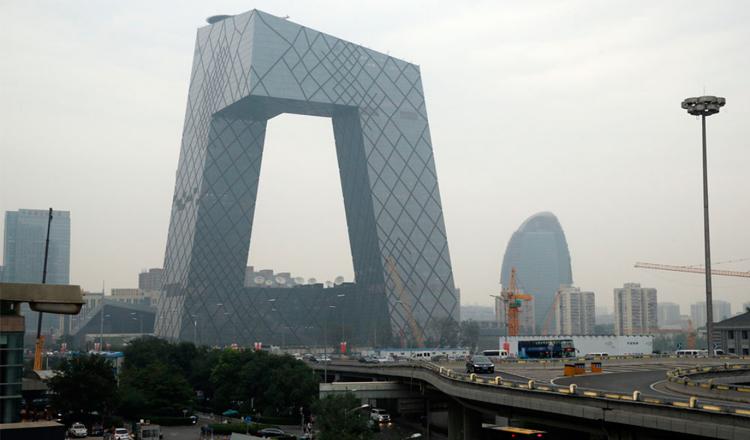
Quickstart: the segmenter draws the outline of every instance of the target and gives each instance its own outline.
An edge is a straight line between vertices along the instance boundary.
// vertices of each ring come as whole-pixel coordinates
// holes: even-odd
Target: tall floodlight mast
[[[713,96],[703,96],[688,98],[682,102],[681,107],[686,110],[691,115],[700,116],[702,125],[702,149],[703,183],[704,221],[705,270],[706,278],[706,309],[707,351],[709,356],[714,356],[712,341],[713,333],[713,318],[712,295],[710,245],[709,220],[708,195],[707,174],[706,133],[706,117],[718,113],[721,107],[725,105],[725,98]]]

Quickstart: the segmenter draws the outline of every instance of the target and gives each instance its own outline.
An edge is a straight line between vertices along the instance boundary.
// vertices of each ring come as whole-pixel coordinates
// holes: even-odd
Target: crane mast
[[[520,327],[519,322],[519,316],[523,301],[529,301],[533,300],[533,295],[525,294],[520,293],[517,284],[516,268],[514,266],[511,270],[511,274],[509,286],[501,291],[501,298],[505,304],[507,332],[509,336],[518,336]]]

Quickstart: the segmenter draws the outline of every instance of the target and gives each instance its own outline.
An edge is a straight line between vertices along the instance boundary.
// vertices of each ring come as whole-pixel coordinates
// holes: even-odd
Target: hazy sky
[[[705,93],[727,97],[726,108],[708,120],[712,245],[714,261],[750,258],[750,2],[660,1],[442,2],[366,1],[59,2],[7,1],[0,2],[2,56],[0,72],[0,211],[30,208],[70,210],[72,220],[71,281],[89,289],[135,286],[140,269],[162,266],[196,32],[209,15],[241,12],[256,8],[420,65],[425,93],[454,273],[464,304],[490,304],[489,294],[497,293],[501,260],[507,241],[524,219],[539,211],[554,211],[565,230],[572,257],[574,284],[597,293],[597,305],[612,308],[612,288],[631,281],[658,288],[659,300],[688,304],[702,299],[704,283],[702,275],[634,270],[634,261],[699,265],[703,260],[700,140],[700,122],[680,109],[681,99]],[[269,121],[249,264],[322,280],[353,276],[330,119],[284,115]],[[733,301],[734,310],[750,298],[750,278],[715,278],[715,298]],[[750,271],[750,260],[716,267]]]

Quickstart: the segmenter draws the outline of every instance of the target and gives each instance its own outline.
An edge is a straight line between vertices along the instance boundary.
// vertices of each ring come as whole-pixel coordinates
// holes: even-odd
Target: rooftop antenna
[[[334,284],[338,286],[344,283],[345,279],[343,276],[337,276],[334,280]]]

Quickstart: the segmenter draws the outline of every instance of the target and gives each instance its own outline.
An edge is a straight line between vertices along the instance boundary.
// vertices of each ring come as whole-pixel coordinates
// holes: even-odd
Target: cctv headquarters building
[[[256,10],[237,15],[210,17],[208,25],[198,30],[165,257],[163,295],[159,308],[155,334],[171,339],[214,345],[263,343],[288,346],[332,344],[343,339],[360,346],[419,345],[430,338],[441,319],[459,320],[459,296],[454,284],[421,80],[418,66]],[[284,113],[329,117],[332,121],[355,278],[355,282],[329,288],[319,285],[278,288],[245,287],[243,283],[248,257],[267,120]]]

